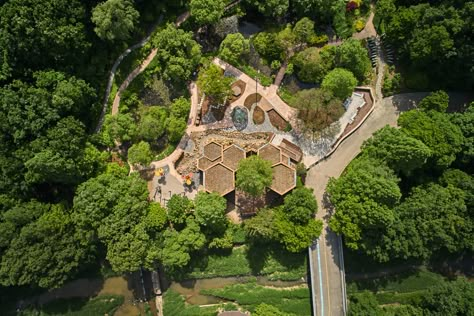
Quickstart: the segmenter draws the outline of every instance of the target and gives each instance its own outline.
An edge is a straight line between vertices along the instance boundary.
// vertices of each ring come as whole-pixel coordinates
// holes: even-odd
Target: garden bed
[[[241,93],[237,96],[231,95],[230,99],[229,97],[229,102],[232,103],[238,100],[242,97],[244,93],[246,88],[246,84],[245,82],[241,80],[238,80],[232,84],[231,87],[232,88],[236,87],[240,88]]]
[[[288,123],[276,110],[273,109],[267,112],[271,123],[274,127],[281,131],[283,131],[287,129]]]
[[[259,102],[262,98],[262,96],[261,95],[257,93],[253,93],[253,94],[248,95],[244,102],[244,106],[249,110],[251,109],[252,105]]]
[[[253,120],[254,124],[259,125],[263,124],[265,120],[265,114],[263,110],[258,106],[256,106],[253,113]]]

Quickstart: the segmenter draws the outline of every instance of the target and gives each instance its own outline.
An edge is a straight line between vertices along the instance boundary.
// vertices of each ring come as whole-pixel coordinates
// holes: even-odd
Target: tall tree
[[[186,197],[177,194],[173,194],[169,200],[167,204],[168,217],[173,224],[184,224],[187,218],[190,214],[194,206],[193,202]]]
[[[359,82],[362,83],[365,78],[367,74],[371,69],[371,65],[370,60],[368,56],[367,49],[362,45],[361,41],[354,39],[347,39],[342,44],[337,47],[336,60],[337,67],[344,68],[352,72]]]
[[[194,18],[199,24],[211,24],[215,23],[222,17],[226,3],[224,0],[191,0],[190,4],[190,8],[191,14]]]
[[[80,1],[76,0],[47,0],[39,2],[34,0],[12,0],[4,2],[0,9],[0,56],[2,56],[0,63],[0,81],[9,78],[12,74],[22,76],[35,70],[46,69],[53,65],[59,69],[65,70],[81,61],[81,57],[88,49],[90,45],[86,40],[86,35],[84,25],[85,11]]]
[[[442,168],[446,168],[455,160],[456,156],[461,150],[464,139],[460,128],[450,122],[449,114],[434,112],[427,113],[415,110],[412,110],[401,114],[398,120],[398,123],[404,132],[413,137],[421,141],[431,149],[432,153],[432,159],[437,167]]]
[[[151,151],[149,143],[142,141],[138,143],[131,146],[128,151],[128,161],[133,165],[138,165],[147,166],[151,163],[153,159],[153,155]]]
[[[266,16],[273,17],[278,17],[282,16],[287,12],[289,5],[289,0],[270,0],[266,1],[252,0],[247,0],[251,5],[255,6],[258,10],[260,12]]]
[[[241,33],[236,33],[234,34],[228,34],[225,38],[221,43],[219,49],[219,57],[233,65],[239,65],[243,56],[248,53],[249,49],[249,43],[247,39],[245,39]]]
[[[363,315],[372,316],[380,316],[384,315],[384,314],[374,294],[368,291],[363,292],[352,295],[351,294],[350,301],[348,315],[353,316]]]
[[[264,160],[259,156],[254,155],[248,158],[244,159],[239,162],[239,165],[236,178],[236,187],[252,196],[256,197],[261,195],[265,192],[265,188],[270,186],[272,182],[273,171],[271,167],[271,162]]]
[[[398,173],[402,173],[408,176],[414,170],[423,166],[427,160],[431,155],[431,150],[422,142],[405,134],[399,129],[387,126],[374,133],[373,137],[364,142],[362,149],[363,153],[368,156],[386,162],[388,166]]]
[[[163,29],[154,35],[152,42],[155,47],[159,48],[156,57],[159,65],[159,69],[165,79],[177,81],[189,79],[200,61],[201,55],[201,48],[197,42],[193,40],[193,36],[192,32],[186,32],[181,29],[177,29],[173,24],[168,24],[166,28]]]
[[[134,29],[139,17],[139,12],[134,7],[132,0],[108,0],[98,4],[92,11],[92,22],[97,26],[93,29],[99,37],[104,40],[114,41],[115,40],[125,40],[129,38]]]
[[[428,290],[428,294],[422,299],[421,306],[431,315],[437,316],[446,315],[469,315],[474,313],[474,285],[464,278],[458,278],[457,280],[450,282],[445,282]]]
[[[168,113],[165,109],[159,106],[153,106],[143,111],[138,124],[138,136],[143,139],[151,142],[155,141],[165,133]]]
[[[195,199],[195,216],[196,220],[201,226],[205,227],[211,231],[219,233],[224,231],[227,225],[226,210],[227,205],[225,199],[216,193],[211,193],[199,192]]]
[[[322,88],[332,92],[337,98],[344,99],[350,96],[357,84],[357,80],[351,72],[342,68],[335,68],[328,73],[324,78],[321,85]]]
[[[314,31],[314,22],[310,19],[306,17],[303,18],[297,22],[293,28],[293,34],[295,35],[297,42],[301,44],[308,43],[312,40],[312,38],[316,35]]]
[[[315,198],[313,194],[313,190],[305,187],[304,187],[294,189],[289,195],[287,195],[284,200],[283,209],[289,219],[293,222],[303,224],[308,222],[313,216],[317,211],[317,203]]]
[[[23,285],[47,288],[59,287],[66,281],[72,278],[79,270],[82,264],[86,264],[90,258],[90,245],[84,237],[75,233],[75,228],[72,224],[70,217],[61,205],[48,205],[47,210],[36,220],[24,225],[18,233],[16,237],[12,239],[8,248],[2,255],[0,266],[0,283],[5,286],[19,286]]]
[[[431,94],[426,97],[422,99],[418,105],[418,107],[426,111],[432,110],[443,113],[447,110],[449,103],[449,98],[448,94],[444,91],[443,90],[439,90],[439,91],[432,92]]]
[[[112,268],[117,271],[122,271],[123,267],[133,267],[136,263],[137,257],[130,257],[130,263],[125,262],[125,258],[120,256],[120,251],[127,247],[133,242],[133,235],[141,233],[136,227],[144,220],[149,208],[148,199],[148,192],[145,181],[139,178],[138,174],[133,174],[129,176],[125,174],[102,174],[83,183],[77,189],[73,204],[72,220],[82,237],[81,242],[87,244],[92,242],[96,246],[99,241],[106,247],[107,257],[111,259]],[[116,247],[110,247],[115,243],[121,243]],[[141,237],[137,241],[145,238]]]
[[[231,90],[230,86],[232,82],[232,78],[224,76],[224,71],[218,66],[212,63],[208,67],[200,72],[197,83],[200,89],[208,96],[212,97],[214,101],[220,103],[224,102],[227,97],[230,96]]]
[[[310,47],[298,53],[292,60],[297,69],[296,73],[299,79],[305,82],[309,82],[320,83],[327,73],[334,67],[335,59],[335,52],[336,48],[333,46],[325,46],[321,49],[314,47]]]

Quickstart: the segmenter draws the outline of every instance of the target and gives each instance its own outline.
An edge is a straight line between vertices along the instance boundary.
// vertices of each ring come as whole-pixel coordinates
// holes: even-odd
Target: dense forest
[[[223,73],[213,74],[208,60],[217,55],[268,86],[283,63],[288,65],[287,74],[294,74],[300,81],[323,87],[293,94],[284,89],[279,93],[290,104],[299,104],[301,118],[312,133],[320,132],[341,115],[341,103],[357,84],[367,84],[373,79],[364,41],[350,39],[337,46],[324,46],[330,37],[346,39],[363,27],[372,5],[368,0],[341,1],[327,0],[245,0],[227,12],[225,8],[230,2],[225,0],[159,1],[108,0],[104,2],[71,0],[2,0],[0,4],[0,281],[2,292],[18,287],[47,289],[58,287],[82,274],[107,268],[119,274],[162,265],[170,274],[178,275],[190,267],[193,256],[213,250],[224,251],[243,241],[275,243],[288,252],[299,253],[321,232],[321,222],[310,220],[318,208],[310,190],[300,187],[286,197],[281,206],[263,210],[243,228],[232,225],[225,218],[225,199],[213,194],[200,194],[194,202],[176,195],[171,198],[167,210],[150,200],[146,182],[136,173],[130,173],[130,166],[143,166],[172,152],[183,135],[190,106],[187,84],[192,78],[201,83],[223,80]],[[447,94],[439,90],[423,100],[416,109],[402,114],[399,121],[400,129],[386,127],[365,143],[361,155],[353,161],[340,179],[332,181],[329,188],[330,198],[338,211],[331,221],[331,228],[344,236],[346,246],[382,262],[398,259],[426,259],[441,251],[456,253],[474,250],[473,105],[456,113],[447,112],[448,100]],[[473,28],[474,2],[452,0],[426,1],[379,0],[375,2],[375,26],[395,48],[398,60],[397,68],[407,88],[466,90],[472,89],[474,77]],[[103,128],[96,133],[110,69],[119,55],[128,47],[140,41],[162,16],[162,21],[149,42],[133,57],[140,62],[153,48],[160,47],[148,69],[123,93],[118,116],[106,115]],[[262,30],[248,40],[236,31],[238,20],[243,17],[259,25]],[[329,109],[324,121],[318,121],[310,104],[315,99]],[[174,25],[177,16],[189,9],[192,17],[179,28]],[[226,87],[208,92],[218,98]],[[257,65],[269,71],[256,72]],[[199,67],[206,69],[194,78]],[[117,75],[122,82],[127,73]]]
[[[379,0],[376,4],[376,14],[374,22],[380,34],[385,34],[384,40],[394,47],[399,61],[397,71],[401,73],[406,87],[417,90],[437,89],[472,90],[474,83],[474,50],[473,46],[474,10],[474,3],[469,1],[446,0],[442,1],[425,1]]]

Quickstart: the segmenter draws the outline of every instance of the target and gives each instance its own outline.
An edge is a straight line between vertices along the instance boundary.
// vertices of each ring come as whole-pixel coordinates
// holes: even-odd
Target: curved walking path
[[[328,228],[328,221],[334,210],[327,203],[325,194],[328,181],[331,177],[339,177],[351,160],[357,156],[364,141],[371,137],[373,133],[386,125],[395,126],[400,112],[400,107],[395,106],[393,100],[396,99],[405,101],[405,109],[409,108],[410,100],[419,100],[427,94],[422,93],[396,96],[377,101],[374,110],[362,126],[344,141],[340,145],[332,155],[309,170],[306,182],[306,186],[314,189],[314,193],[318,202],[318,209],[317,218],[323,220],[323,232],[318,241],[319,251],[312,251],[311,255],[318,271],[313,271],[312,275],[316,289],[312,289],[316,300],[318,315],[330,315],[334,316],[344,315],[344,289],[345,285],[344,278],[342,247],[341,238]]]
[[[152,27],[147,36],[138,43],[128,48],[117,58],[112,67],[107,84],[103,102],[102,105],[102,109],[97,126],[95,132],[97,133],[101,130],[106,112],[108,107],[108,102],[111,90],[117,69],[125,57],[129,54],[134,50],[138,48],[142,47],[148,42],[152,35],[163,19],[163,15],[160,15],[157,21],[153,27]]]

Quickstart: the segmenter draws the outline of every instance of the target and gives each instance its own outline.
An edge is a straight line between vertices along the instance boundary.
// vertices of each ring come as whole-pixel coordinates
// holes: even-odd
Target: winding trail
[[[142,47],[150,40],[151,36],[160,24],[163,18],[163,15],[160,15],[157,21],[148,33],[148,35],[138,43],[128,48],[118,57],[114,63],[110,72],[104,97],[102,105],[102,109],[100,117],[97,125],[95,131],[97,134],[101,130],[106,112],[108,107],[108,101],[115,76],[117,69],[125,57],[129,54],[134,50],[138,48]]]

